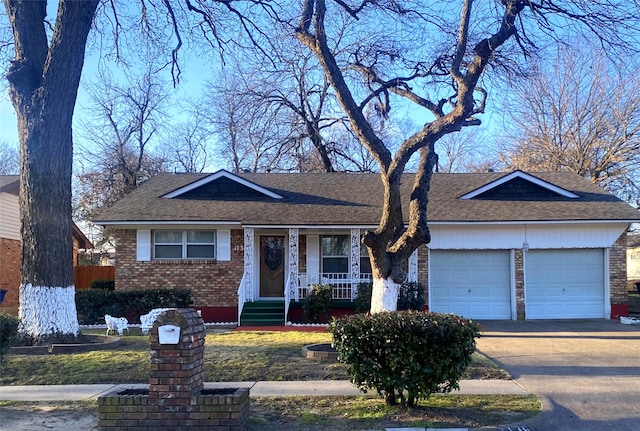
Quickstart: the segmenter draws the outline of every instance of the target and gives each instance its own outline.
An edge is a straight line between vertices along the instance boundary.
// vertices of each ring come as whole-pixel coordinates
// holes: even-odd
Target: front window
[[[197,230],[159,230],[154,232],[154,257],[157,259],[215,259],[215,231]]]
[[[336,235],[332,236],[322,236],[322,273],[349,273],[349,250],[350,246],[349,237],[346,235]]]

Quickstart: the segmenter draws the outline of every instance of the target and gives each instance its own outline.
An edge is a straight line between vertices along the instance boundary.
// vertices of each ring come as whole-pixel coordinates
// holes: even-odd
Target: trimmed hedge
[[[103,279],[98,279],[100,280],[95,280],[91,281],[90,286],[91,289],[98,289],[115,290],[115,280]]]
[[[18,329],[20,321],[17,317],[1,312],[0,313],[0,365],[4,363],[5,355],[9,353],[13,341],[16,337],[18,333]]]
[[[80,324],[95,324],[104,322],[104,315],[108,314],[119,317],[125,317],[131,322],[139,322],[139,317],[155,308],[185,308],[190,306],[192,302],[189,289],[153,289],[129,291],[98,289],[76,290],[76,307]]]
[[[424,287],[419,282],[404,282],[400,287],[398,297],[397,310],[414,310],[421,311],[425,304]],[[355,302],[356,313],[366,313],[370,312],[372,291],[372,283],[360,283],[358,286],[357,295]]]
[[[475,349],[475,338],[480,336],[478,325],[469,320],[453,315],[412,311],[401,311],[371,314],[358,314],[335,320],[329,325],[329,330],[333,335],[334,345],[339,354],[339,361],[347,364],[351,382],[363,390],[376,390],[378,394],[384,397],[387,404],[392,405],[414,406],[416,401],[427,398],[433,393],[446,393],[459,388],[458,382],[471,360],[471,356]]]

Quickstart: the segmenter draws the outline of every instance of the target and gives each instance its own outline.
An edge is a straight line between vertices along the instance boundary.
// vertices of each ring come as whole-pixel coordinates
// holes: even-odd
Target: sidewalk
[[[327,396],[348,396],[363,395],[360,391],[348,381],[267,381],[235,382],[205,382],[205,388],[215,388],[246,387],[250,388],[250,396],[254,397],[271,396],[308,396],[312,395]],[[135,388],[147,388],[148,384],[95,384],[93,385],[44,385],[22,386],[0,386],[0,401],[75,401],[87,399],[96,399],[100,396],[113,391]],[[524,394],[528,392],[512,380],[461,380],[460,385],[460,390],[452,392],[452,394]]]

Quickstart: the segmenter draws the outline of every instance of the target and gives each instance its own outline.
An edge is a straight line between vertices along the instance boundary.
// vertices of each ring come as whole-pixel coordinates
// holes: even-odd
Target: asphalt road
[[[640,431],[640,325],[624,325],[617,321],[597,320],[555,321],[486,321],[480,322],[484,329],[483,336],[477,343],[479,350],[507,370],[519,384],[532,393],[538,395],[544,405],[541,415],[509,429],[540,431]]]

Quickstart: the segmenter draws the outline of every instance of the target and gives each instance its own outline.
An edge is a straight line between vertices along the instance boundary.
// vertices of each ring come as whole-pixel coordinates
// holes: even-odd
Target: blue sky
[[[0,100],[0,141],[4,141],[16,146],[18,145],[18,139],[16,117],[15,111],[10,101],[7,93],[5,92]]]

